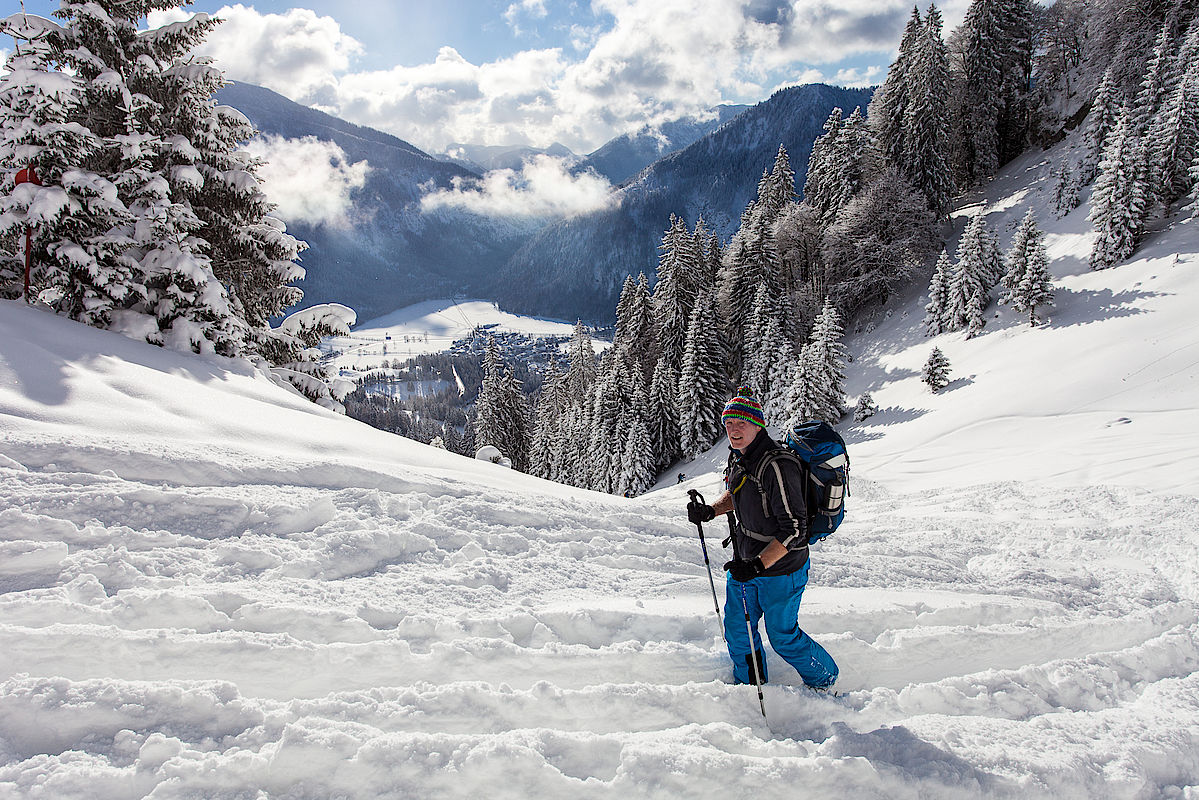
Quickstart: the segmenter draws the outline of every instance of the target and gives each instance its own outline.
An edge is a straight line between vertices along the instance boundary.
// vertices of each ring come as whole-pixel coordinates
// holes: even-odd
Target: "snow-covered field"
[[[976,340],[939,336],[959,380],[938,396],[925,394],[916,374],[933,343],[917,335],[918,298],[851,339],[851,391],[871,390],[884,413],[848,429],[855,473],[847,523],[817,550],[800,621],[841,663],[840,697],[811,694],[782,663],[773,663],[763,720],[752,688],[732,686],[696,534],[683,515],[686,488],[717,495],[719,452],[681,468],[694,478],[630,501],[556,485],[385,434],[320,409],[231,361],[170,353],[10,303],[0,303],[0,798],[681,798],[776,797],[1199,798],[1199,462],[1196,458],[1196,328],[1184,311],[1199,294],[1198,240],[1189,220],[1157,234],[1133,263],[1094,276],[1085,272],[1085,207],[1050,229],[1061,289],[1052,324],[1034,332],[999,318]],[[717,526],[708,544],[720,564]]]
[[[350,336],[332,338],[325,346],[337,354],[333,362],[339,368],[359,370],[376,367],[384,361],[405,360],[415,356],[449,350],[454,341],[467,338],[476,327],[491,326],[494,331],[517,332],[533,337],[544,336],[571,336],[574,326],[563,322],[518,316],[501,310],[491,301],[472,301],[432,300],[409,306],[355,327]],[[598,351],[605,343],[597,341],[593,344]]]

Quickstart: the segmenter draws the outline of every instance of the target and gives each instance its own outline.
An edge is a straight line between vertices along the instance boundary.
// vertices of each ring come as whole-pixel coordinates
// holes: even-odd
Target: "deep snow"
[[[841,697],[810,694],[783,663],[772,663],[763,721],[752,689],[732,686],[695,532],[682,513],[687,488],[718,494],[720,450],[681,468],[694,478],[630,501],[557,485],[388,435],[316,407],[236,362],[170,353],[5,302],[0,315],[0,798],[683,797],[1199,798],[1199,500],[1196,496],[1195,329],[1186,310],[1197,293],[1195,223],[1178,217],[1129,264],[1099,274],[1085,272],[1085,207],[1049,228],[1060,290],[1052,324],[1030,331],[1005,310],[980,338],[919,336],[920,298],[915,295],[850,339],[852,393],[870,389],[884,413],[848,427],[854,474],[847,523],[817,550],[800,621],[841,663]],[[1047,165],[1018,163],[962,213],[991,212],[1007,244],[1015,187],[1033,203]],[[949,354],[957,382],[935,397],[918,382],[918,368],[935,342]]]

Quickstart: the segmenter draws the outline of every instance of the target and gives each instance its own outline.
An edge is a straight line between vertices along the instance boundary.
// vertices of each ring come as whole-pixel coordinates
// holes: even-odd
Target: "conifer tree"
[[[1147,182],[1162,203],[1168,205],[1186,194],[1191,186],[1189,171],[1190,164],[1199,153],[1199,70],[1194,77],[1177,81],[1176,85],[1152,123],[1148,139],[1150,164]]]
[[[800,423],[818,418],[820,410],[820,395],[818,385],[819,376],[816,366],[816,360],[812,357],[813,349],[810,343],[801,348],[787,393],[786,406],[788,413],[784,427],[789,429]]]
[[[918,8],[914,6],[900,42],[896,59],[889,68],[885,82],[875,93],[870,104],[869,115],[877,143],[884,157],[889,163],[902,168],[908,147],[906,140],[908,111],[911,100],[910,94],[913,82],[912,71],[925,35],[925,26],[921,19]],[[805,188],[805,198],[809,197]]]
[[[1089,219],[1095,227],[1097,234],[1090,257],[1091,269],[1106,268],[1127,259],[1134,251],[1143,231],[1149,203],[1145,177],[1145,161],[1144,146],[1135,136],[1127,115],[1123,115],[1105,150],[1093,191]]]
[[[1149,60],[1135,102],[1130,109],[1132,129],[1138,137],[1147,134],[1151,124],[1173,88],[1173,84],[1176,49],[1171,29],[1171,25],[1168,20],[1160,29],[1153,52]]]
[[[927,334],[931,336],[946,332],[952,328],[950,313],[951,284],[954,273],[954,266],[947,252],[942,250],[929,285],[929,302],[925,307],[926,314],[924,324]]]
[[[958,33],[961,50],[961,76],[956,113],[959,124],[957,140],[960,146],[958,165],[962,179],[958,185],[974,185],[994,175],[999,166],[1022,151],[1027,143],[1029,127],[1029,97],[1032,62],[1032,8],[1029,0],[972,0]]]
[[[655,367],[650,391],[648,429],[650,448],[655,457],[654,466],[656,470],[661,470],[678,459],[681,454],[681,447],[679,437],[679,422],[676,401],[678,390],[678,376],[663,359],[659,359]]]
[[[503,450],[503,444],[506,438],[503,431],[504,424],[502,404],[502,360],[493,337],[489,336],[485,350],[483,365],[483,378],[476,401],[476,416],[474,424],[475,440],[478,447],[489,445],[497,447],[507,456],[512,456]]]
[[[537,399],[529,450],[529,472],[534,475],[552,480],[559,480],[559,461],[560,451],[558,447],[561,437],[560,428],[565,410],[562,404],[565,394],[562,388],[565,381],[552,360],[543,379],[542,388]]]
[[[1053,173],[1054,181],[1050,204],[1056,217],[1061,218],[1065,216],[1079,205],[1080,199],[1079,193],[1080,189],[1077,179],[1071,169],[1067,159],[1063,159]]]
[[[569,354],[569,369],[566,379],[569,396],[573,404],[581,406],[596,378],[597,370],[595,354],[591,338],[581,321],[577,321],[572,336]]]
[[[662,353],[673,369],[680,368],[684,352],[688,323],[694,300],[688,293],[690,281],[686,259],[689,248],[683,246],[683,238],[690,239],[685,225],[680,218],[672,214],[670,220],[670,226],[663,236],[656,283],[653,295],[654,317]]]
[[[724,404],[727,387],[721,366],[723,353],[720,341],[714,300],[709,293],[701,295],[693,311],[688,328],[687,345],[679,380],[677,400],[681,452],[685,458],[692,458],[711,446],[719,437],[721,432],[719,416]]]
[[[13,36],[17,45],[0,80],[0,165],[7,173],[33,167],[40,186],[30,181],[0,196],[0,282],[5,296],[17,296],[23,289],[25,233],[29,231],[32,292],[35,296],[49,289],[48,299],[74,319],[104,328],[110,323],[112,310],[119,307],[131,290],[131,268],[122,255],[128,244],[128,227],[132,219],[113,184],[105,176],[87,168],[104,144],[89,130],[71,122],[79,116],[83,93],[79,78],[56,70],[54,64],[65,29],[39,17],[14,15],[3,21],[3,32]]]
[[[923,367],[921,377],[922,382],[929,386],[930,390],[935,393],[949,385],[950,364],[948,359],[939,348],[934,347]]]
[[[902,122],[902,148],[895,163],[914,186],[925,195],[929,208],[939,219],[947,215],[953,191],[953,178],[949,157],[951,137],[949,101],[950,81],[948,52],[941,37],[942,18],[935,5],[930,5],[909,66],[908,102]]]
[[[876,414],[879,409],[872,396],[869,392],[865,392],[860,397],[853,411],[853,418],[855,422],[862,422]]]
[[[984,312],[990,301],[989,291],[1003,276],[1002,256],[999,251],[994,235],[987,231],[984,218],[980,215],[973,218],[962,235],[957,252],[957,268],[950,288],[949,319],[953,329],[965,327],[970,338],[980,333],[986,324]]]
[[[772,353],[767,341],[769,322],[775,318],[773,302],[767,284],[763,283],[758,286],[742,336],[742,362],[743,366],[741,378],[738,382],[754,388],[760,398],[764,393],[768,379],[769,359]]]
[[[1036,309],[1040,306],[1051,304],[1053,299],[1052,279],[1049,269],[1043,233],[1037,226],[1033,212],[1030,207],[1015,235],[1012,246],[1006,261],[1008,269],[1002,283],[1006,291],[999,302],[1011,305],[1016,312],[1028,312],[1030,325],[1035,326],[1037,322]]]
[[[38,170],[50,193],[65,192],[64,202],[38,207],[57,211],[39,226],[45,239],[37,242],[38,280],[61,311],[90,324],[119,329],[159,345],[266,360],[280,372],[304,373],[314,381],[318,372],[306,358],[304,371],[293,369],[297,355],[310,349],[289,330],[268,324],[302,296],[291,283],[304,276],[295,259],[303,246],[273,217],[256,172],[260,164],[239,148],[254,132],[243,115],[212,100],[225,79],[209,60],[191,54],[219,22],[204,13],[151,30],[142,27],[149,13],[177,6],[168,0],[62,0],[55,14],[61,23],[39,22],[38,45],[25,51],[41,62],[10,63],[10,80],[34,67],[43,74],[36,81],[22,81],[24,93],[47,91],[57,105],[41,105],[42,119],[22,108],[21,92],[0,92],[0,125],[15,134],[16,129],[1,120],[24,120],[51,137],[40,150],[45,169]],[[30,131],[0,141],[0,165],[29,158],[38,133]],[[4,23],[35,18],[16,14]],[[21,210],[0,197],[0,206]]]
[[[790,415],[790,394],[797,367],[798,360],[792,340],[786,337],[771,338],[767,344],[771,357],[766,388],[762,401],[765,415],[770,424],[779,425],[785,424]]]
[[[1088,183],[1097,175],[1108,137],[1119,121],[1122,102],[1117,80],[1113,71],[1110,67],[1105,73],[1095,93],[1091,108],[1087,116],[1087,126],[1084,136],[1085,153],[1080,169],[1080,179],[1083,184]]]
[[[623,447],[625,458],[618,488],[622,494],[626,493],[630,496],[640,495],[652,484],[655,474],[650,447],[650,437],[645,422],[638,417],[629,428]]]
[[[810,342],[804,352],[804,358],[811,361],[811,396],[813,403],[813,417],[835,425],[840,420],[844,412],[846,350],[842,343],[843,331],[838,313],[830,300],[826,298],[824,305],[814,324]]]
[[[759,194],[759,203],[764,210],[769,221],[776,219],[786,205],[795,200],[795,174],[790,162],[789,156],[784,146],[780,143],[773,166],[765,182],[763,189]]]

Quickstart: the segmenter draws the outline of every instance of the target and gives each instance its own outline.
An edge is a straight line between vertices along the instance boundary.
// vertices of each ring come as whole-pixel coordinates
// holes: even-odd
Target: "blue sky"
[[[908,0],[627,0],[556,2],[549,0],[364,0],[228,4],[201,0],[182,11],[154,15],[149,24],[161,24],[199,11],[217,14],[226,20],[202,48],[231,78],[256,83],[349,120],[388,131],[431,152],[441,152],[451,143],[550,145],[554,140],[585,154],[621,132],[703,112],[721,103],[757,103],[782,86],[821,81],[847,86],[881,83],[912,7]],[[967,0],[952,0],[941,6],[948,31],[959,22]],[[27,11],[48,16],[56,0],[26,0]]]

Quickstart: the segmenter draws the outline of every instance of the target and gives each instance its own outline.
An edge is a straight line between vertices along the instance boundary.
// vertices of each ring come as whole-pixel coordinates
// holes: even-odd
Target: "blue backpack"
[[[821,540],[835,531],[845,517],[844,499],[848,494],[849,458],[844,440],[831,426],[822,421],[810,421],[798,424],[786,433],[783,446],[765,455],[760,461],[754,479],[760,485],[767,465],[778,458],[786,458],[797,462],[806,478],[805,499],[808,511],[809,543]]]

